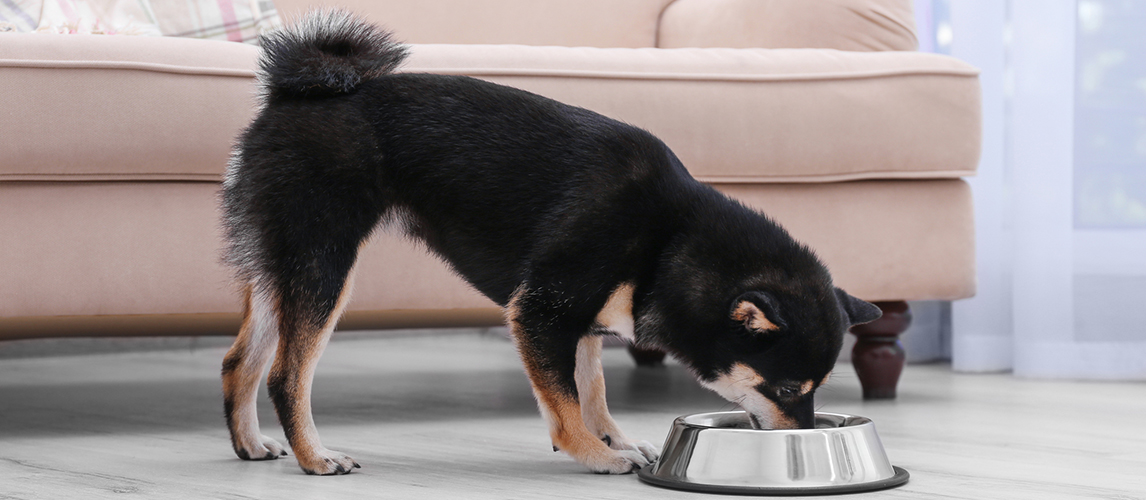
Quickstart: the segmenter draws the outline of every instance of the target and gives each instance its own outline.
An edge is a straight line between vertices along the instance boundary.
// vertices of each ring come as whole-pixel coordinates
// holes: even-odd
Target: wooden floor
[[[291,457],[271,462],[243,462],[232,454],[224,427],[218,373],[224,348],[0,360],[0,499],[123,498],[418,498],[576,498],[580,499],[691,498],[707,496],[658,489],[639,482],[635,476],[592,475],[564,455],[553,452],[512,345],[501,336],[469,334],[333,341],[320,365],[315,386],[315,417],[326,446],[352,455],[364,467],[345,477],[304,476]],[[853,496],[864,498],[912,498],[1035,499],[1072,498],[1146,499],[1146,384],[1024,381],[1007,375],[956,375],[945,365],[908,366],[897,402],[864,403],[850,367],[842,365],[817,400],[821,410],[867,415],[875,421],[892,462],[912,472],[910,483],[894,490]],[[609,349],[605,361],[610,405],[618,422],[632,436],[660,443],[676,415],[727,408],[723,401],[701,389],[681,367],[635,369],[622,349]],[[265,433],[283,439],[265,395],[260,408]]]

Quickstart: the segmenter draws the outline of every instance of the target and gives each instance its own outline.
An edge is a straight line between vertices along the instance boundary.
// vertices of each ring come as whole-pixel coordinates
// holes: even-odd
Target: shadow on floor
[[[203,378],[190,380],[88,382],[81,380],[62,383],[0,386],[0,438],[13,437],[84,435],[124,432],[164,432],[210,428],[224,429],[220,381]],[[526,377],[520,369],[504,370],[457,371],[445,373],[368,373],[360,375],[318,375],[313,390],[314,417],[325,426],[367,423],[443,421],[539,415]],[[722,399],[700,387],[682,367],[642,368],[618,366],[606,368],[607,392],[613,413],[671,410],[713,410],[728,407]],[[276,421],[264,388],[260,400],[260,417],[265,426]]]

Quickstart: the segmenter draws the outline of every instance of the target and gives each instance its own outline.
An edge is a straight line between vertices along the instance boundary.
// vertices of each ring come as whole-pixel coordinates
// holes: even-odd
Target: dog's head
[[[783,292],[752,290],[741,294],[731,301],[728,309],[726,332],[713,336],[714,346],[693,367],[701,384],[747,410],[754,428],[810,428],[814,426],[814,394],[829,378],[842,345],[843,335],[850,326],[874,320],[881,315],[878,308],[833,287],[831,294],[812,297],[791,296]]]
[[[783,230],[766,220],[757,219],[721,232],[707,231],[680,246],[662,263],[660,279],[648,296],[638,324],[638,337],[665,348],[693,370],[701,384],[748,411],[756,428],[810,428],[814,426],[813,395],[829,379],[849,327],[878,319],[882,312],[874,305],[850,295],[833,285],[829,272],[810,250],[791,239]]]

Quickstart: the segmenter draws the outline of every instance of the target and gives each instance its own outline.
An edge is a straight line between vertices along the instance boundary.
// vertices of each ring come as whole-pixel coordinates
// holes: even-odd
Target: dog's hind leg
[[[565,452],[594,472],[620,474],[630,472],[650,464],[649,459],[637,450],[614,450],[587,428],[583,416],[576,379],[578,345],[592,324],[592,313],[579,315],[567,308],[570,301],[547,290],[533,291],[522,286],[507,305],[507,319],[542,414],[548,423],[554,450]]]
[[[352,458],[342,453],[327,449],[322,445],[312,417],[311,402],[311,389],[317,364],[348,301],[352,284],[350,269],[333,264],[318,264],[310,277],[297,280],[301,287],[288,293],[288,297],[278,309],[283,318],[280,322],[280,340],[276,356],[268,377],[268,388],[281,424],[300,466],[306,473],[320,475],[344,474],[359,466]]]
[[[581,408],[582,418],[588,430],[596,436],[601,438],[613,450],[631,450],[639,452],[650,461],[654,461],[660,456],[656,446],[646,441],[633,441],[627,438],[610,415],[607,407],[604,376],[601,362],[602,346],[602,337],[598,335],[588,335],[581,338],[577,346],[575,379]]]
[[[292,452],[305,473],[322,475],[346,473],[359,465],[347,455],[323,447],[314,423],[311,408],[311,388],[317,364],[349,300],[353,271],[360,247],[380,220],[383,210],[373,187],[360,179],[329,174],[321,178],[284,181],[273,194],[250,205],[263,211],[251,217],[262,225],[256,230],[248,230],[258,237],[257,265],[252,265],[256,291],[266,291],[272,298],[273,315],[277,319],[278,345],[268,376],[268,391]]]
[[[286,454],[283,446],[273,439],[261,434],[256,407],[258,388],[263,372],[271,358],[278,340],[277,328],[278,322],[267,294],[255,292],[249,284],[244,291],[244,305],[242,326],[236,339],[224,359],[222,371],[224,399],[224,410],[235,453],[244,460],[263,460],[274,459]]]

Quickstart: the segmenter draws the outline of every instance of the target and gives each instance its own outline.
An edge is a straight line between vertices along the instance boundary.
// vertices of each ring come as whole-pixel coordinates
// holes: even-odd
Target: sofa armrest
[[[852,51],[916,50],[917,44],[911,0],[676,0],[664,12],[660,21],[657,46],[664,48],[695,47],[759,48],[827,48]]]

